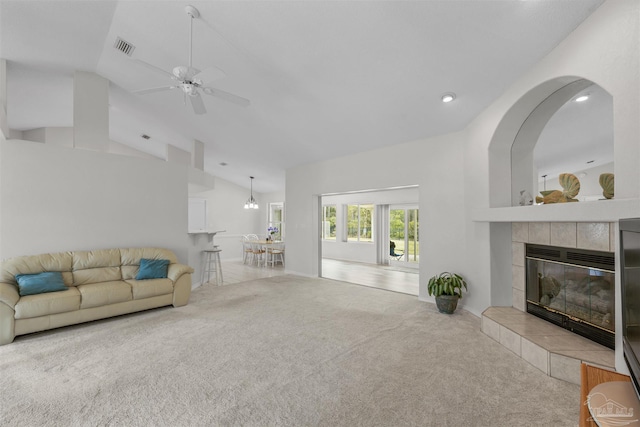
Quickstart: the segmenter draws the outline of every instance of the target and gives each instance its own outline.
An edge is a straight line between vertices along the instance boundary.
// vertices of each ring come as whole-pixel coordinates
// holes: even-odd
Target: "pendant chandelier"
[[[252,184],[254,177],[250,175],[251,182],[250,180],[251,186],[251,191],[250,198],[245,202],[244,207],[246,209],[257,209],[259,208],[258,204],[253,195],[252,188]]]

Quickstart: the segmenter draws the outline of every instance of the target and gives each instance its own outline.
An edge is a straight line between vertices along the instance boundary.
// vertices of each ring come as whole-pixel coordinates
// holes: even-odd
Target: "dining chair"
[[[280,242],[278,243],[273,243],[267,248],[268,253],[267,254],[265,263],[271,265],[271,267],[275,267],[275,263],[279,261],[284,268],[284,255],[285,247],[284,243]]]
[[[265,250],[262,244],[257,241],[252,240],[250,241],[251,249],[251,253],[249,261],[250,265],[255,263],[258,267],[262,265],[265,258]]]
[[[256,235],[252,235],[248,234],[242,236],[242,240],[243,262],[245,264],[249,261],[252,255],[252,248],[251,241],[256,240],[258,240]]]

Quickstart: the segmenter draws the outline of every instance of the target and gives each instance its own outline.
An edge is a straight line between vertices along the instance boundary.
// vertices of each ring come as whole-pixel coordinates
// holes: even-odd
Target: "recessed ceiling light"
[[[589,99],[589,95],[588,94],[584,94],[584,95],[579,96],[573,101],[578,102],[583,102]]]
[[[444,93],[441,98],[442,102],[447,103],[452,102],[454,99],[455,101],[456,95],[453,93]]]

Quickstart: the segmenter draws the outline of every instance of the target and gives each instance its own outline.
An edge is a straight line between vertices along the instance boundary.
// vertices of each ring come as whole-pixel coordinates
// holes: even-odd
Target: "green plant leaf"
[[[437,296],[444,295],[455,295],[462,299],[462,289],[467,290],[467,284],[463,277],[458,274],[446,272],[444,272],[432,277],[428,280],[428,291],[429,295]]]

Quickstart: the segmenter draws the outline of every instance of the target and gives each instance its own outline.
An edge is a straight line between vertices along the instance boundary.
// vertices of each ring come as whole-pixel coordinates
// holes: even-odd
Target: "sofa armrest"
[[[20,298],[18,290],[16,286],[12,284],[4,282],[0,282],[0,301],[13,309]]]
[[[195,272],[193,268],[187,265],[173,263],[175,264],[170,264],[168,268],[167,277],[172,280],[172,282],[176,283],[182,275]]]

